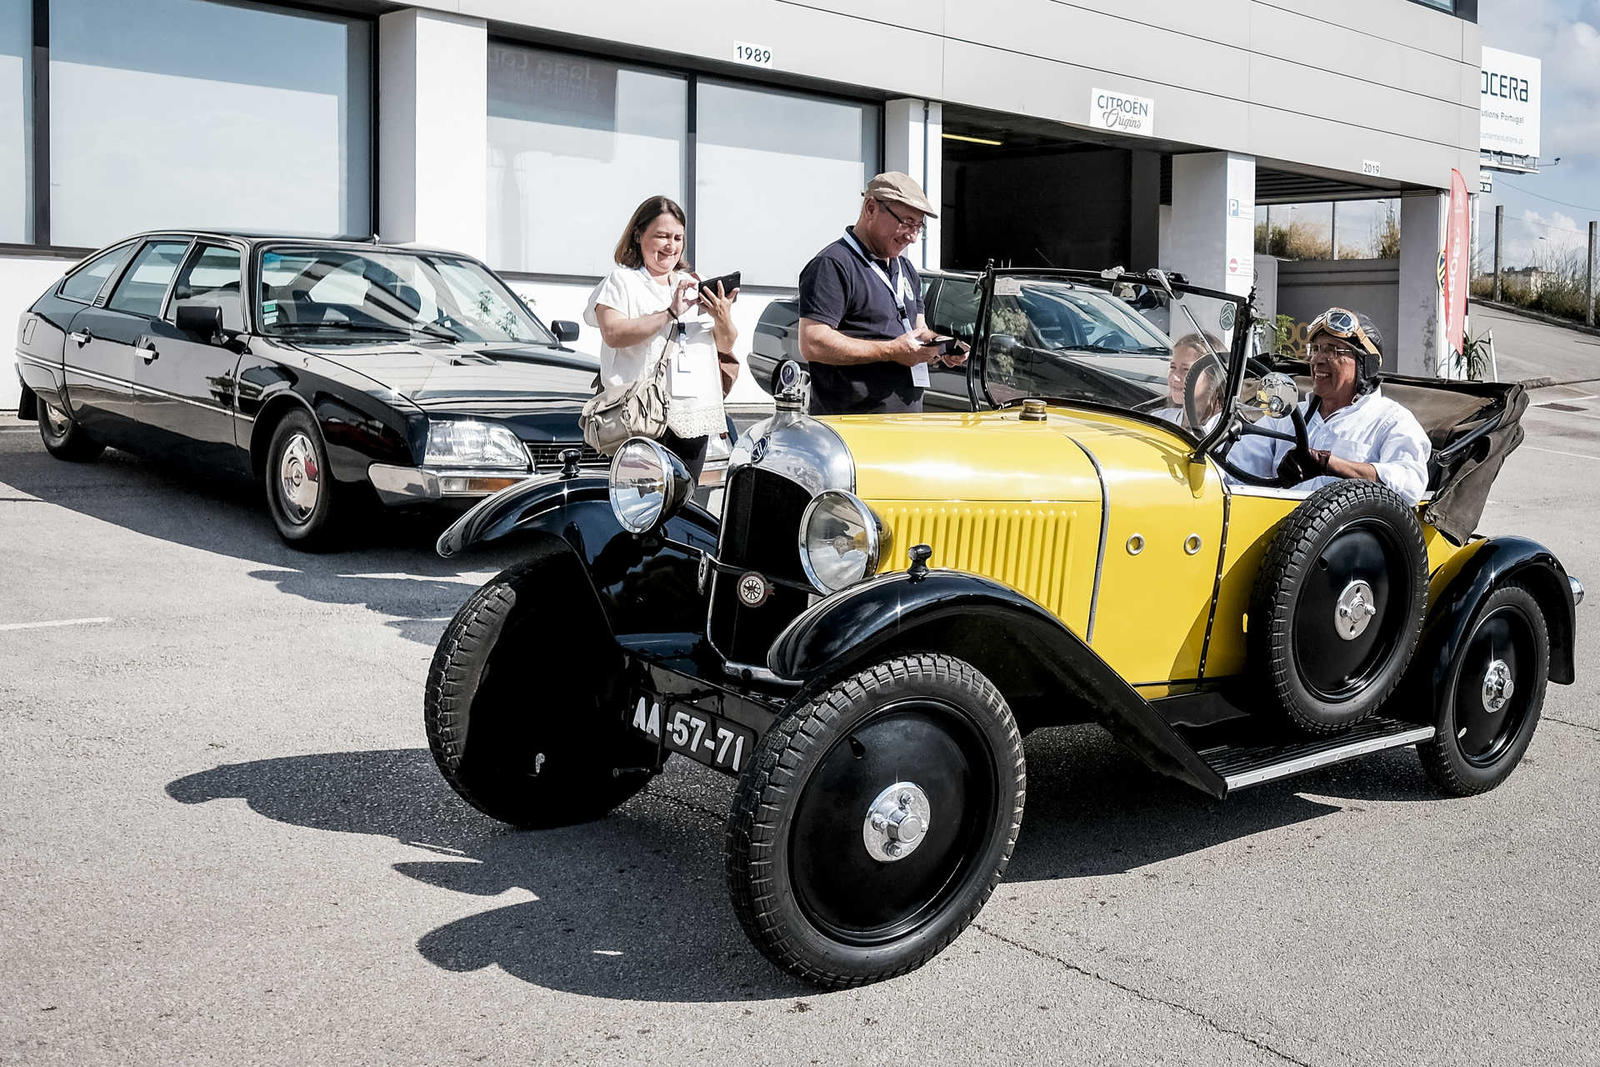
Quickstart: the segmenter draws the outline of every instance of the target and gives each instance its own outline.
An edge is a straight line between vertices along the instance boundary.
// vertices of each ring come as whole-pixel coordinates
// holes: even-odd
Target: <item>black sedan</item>
[[[417,248],[228,233],[179,232],[142,233],[89,256],[35,302],[20,318],[17,352],[22,418],[36,418],[46,450],[62,460],[93,460],[106,445],[147,454],[164,453],[253,477],[263,486],[268,508],[284,540],[304,548],[326,546],[366,500],[401,505],[474,499],[561,467],[563,450],[580,449],[580,465],[604,467],[604,457],[583,447],[576,418],[597,374],[597,360],[564,346],[578,335],[576,323],[556,321],[548,329],[490,269],[462,254]]]

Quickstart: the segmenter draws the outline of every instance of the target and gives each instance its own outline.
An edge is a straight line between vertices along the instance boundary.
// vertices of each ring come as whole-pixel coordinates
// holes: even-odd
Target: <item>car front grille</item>
[[[570,448],[580,450],[579,467],[609,467],[610,459],[579,440],[526,445],[532,455],[535,472],[560,471],[562,464],[560,453]]]
[[[727,484],[719,555],[720,561],[738,572],[719,572],[713,580],[708,631],[712,646],[733,663],[759,667],[766,665],[767,652],[780,632],[810,604],[810,593],[774,584],[769,598],[758,607],[749,607],[739,599],[736,590],[739,573],[753,571],[767,578],[808,585],[800,558],[798,535],[801,516],[812,498],[807,490],[783,476],[747,465],[733,472]]]

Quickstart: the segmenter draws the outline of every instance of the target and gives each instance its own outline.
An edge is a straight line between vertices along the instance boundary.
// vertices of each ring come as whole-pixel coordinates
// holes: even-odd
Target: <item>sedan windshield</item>
[[[982,364],[983,386],[994,403],[1003,404],[1028,396],[1084,401],[1152,414],[1187,427],[1183,394],[1191,374],[1199,374],[1196,410],[1204,417],[1216,410],[1223,363],[1204,361],[1209,346],[1227,361],[1234,305],[1193,294],[1171,305],[1165,293],[1139,285],[1088,282],[1057,277],[1002,274],[995,277],[987,317],[986,350]]]
[[[495,275],[473,260],[445,255],[336,248],[271,248],[261,252],[258,321],[262,333],[332,340],[416,335],[450,341],[555,344],[555,339]]]

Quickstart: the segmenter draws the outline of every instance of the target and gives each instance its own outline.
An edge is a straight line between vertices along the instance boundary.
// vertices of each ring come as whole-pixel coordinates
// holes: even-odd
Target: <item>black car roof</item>
[[[165,228],[145,231],[128,236],[103,246],[109,248],[132,241],[164,236],[176,236],[210,238],[240,241],[252,246],[268,244],[287,243],[304,246],[401,253],[439,254],[474,258],[460,251],[430,246],[383,243],[375,236],[365,239],[353,236],[333,237],[300,234],[202,228]]]

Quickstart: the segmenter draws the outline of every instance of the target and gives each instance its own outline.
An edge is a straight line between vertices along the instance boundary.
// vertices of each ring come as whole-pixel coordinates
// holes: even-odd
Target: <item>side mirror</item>
[[[1299,402],[1299,392],[1294,380],[1290,375],[1279,373],[1270,373],[1261,378],[1254,396],[1245,400],[1242,405],[1244,418],[1253,423],[1264,417],[1279,418],[1287,416]]]
[[[553,320],[550,325],[557,340],[563,343],[574,341],[578,338],[580,330],[578,323],[568,320]]]
[[[220,336],[223,328],[222,308],[216,305],[184,304],[177,307],[175,324],[178,330],[186,334],[210,341]]]

